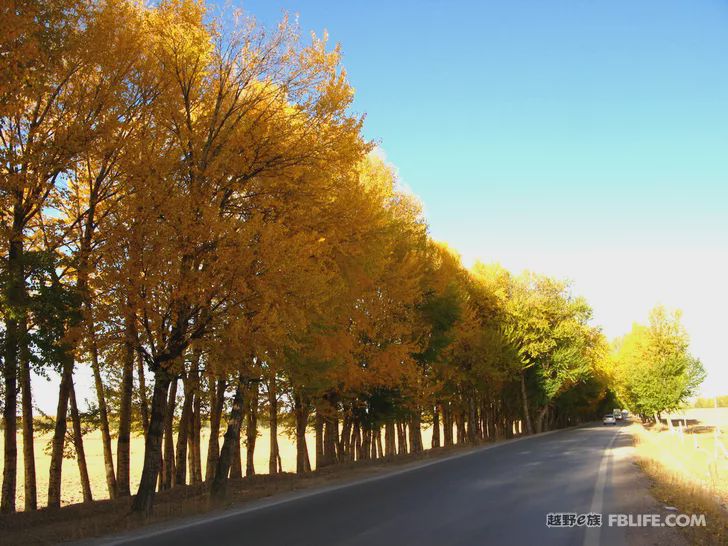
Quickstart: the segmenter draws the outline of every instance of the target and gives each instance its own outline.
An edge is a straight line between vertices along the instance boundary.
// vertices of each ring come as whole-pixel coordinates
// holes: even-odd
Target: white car
[[[613,414],[608,414],[604,416],[603,420],[603,424],[606,425],[616,425],[616,420]]]

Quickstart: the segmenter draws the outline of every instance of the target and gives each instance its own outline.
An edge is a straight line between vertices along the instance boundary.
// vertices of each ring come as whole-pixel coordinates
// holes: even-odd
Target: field
[[[685,530],[692,544],[715,544],[728,542],[728,450],[728,408],[712,409],[690,409],[671,415],[673,428],[667,427],[667,418],[663,417],[663,424],[646,428],[636,424],[631,427],[635,440],[637,457],[642,468],[653,481],[653,494],[664,503],[674,506],[686,513],[705,513],[708,521],[708,528],[690,528]]]
[[[728,448],[728,407],[715,409],[690,409],[672,414],[672,429],[665,425],[641,432],[638,436],[642,452],[657,460],[668,469],[683,476],[685,480],[712,493],[721,499],[724,504],[728,504]]]
[[[95,431],[84,436],[84,445],[94,501],[108,498],[106,486],[101,436],[100,431]],[[34,442],[38,493],[38,507],[46,506],[50,458],[45,451],[51,435],[37,436]],[[82,502],[82,495],[78,467],[75,459],[65,459],[63,463],[62,486],[62,506]],[[260,428],[256,444],[254,464],[256,473],[263,474],[268,472],[268,459],[270,451],[270,436],[267,428]],[[136,490],[140,477],[144,454],[144,439],[142,435],[133,436],[131,444],[131,483],[132,493]],[[295,472],[296,459],[295,440],[284,434],[278,434],[278,441],[283,471]],[[22,436],[18,434],[18,481],[16,506],[18,510],[23,510],[23,493],[24,473],[22,459]],[[202,429],[202,448],[203,474],[206,457],[209,435],[209,431]],[[310,460],[314,465],[314,452],[315,441],[313,432],[306,434]],[[427,448],[430,444],[431,432],[423,428],[423,439]],[[245,447],[242,451],[243,466],[245,464]],[[116,443],[112,439],[112,447],[115,456]],[[0,456],[0,473],[3,467],[3,460]]]

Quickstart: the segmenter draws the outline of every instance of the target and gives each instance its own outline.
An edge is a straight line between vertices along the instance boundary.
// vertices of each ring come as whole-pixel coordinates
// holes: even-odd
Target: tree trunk
[[[467,429],[468,441],[471,445],[475,445],[477,437],[477,417],[474,400],[471,397],[468,401],[468,418]]]
[[[396,426],[397,426],[398,440],[398,454],[400,455],[408,453],[408,449],[407,440],[406,430],[405,426],[403,422],[398,420]]]
[[[210,377],[210,436],[208,446],[205,480],[208,481],[213,477],[219,456],[219,435],[222,411],[224,404],[224,399],[226,384],[225,379],[219,379],[213,384]]]
[[[175,471],[174,464],[174,444],[173,431],[174,411],[176,403],[177,381],[177,377],[170,378],[170,383],[168,391],[168,397],[166,403],[166,408],[163,413],[164,417],[164,423],[163,427],[164,433],[164,451],[162,465],[162,489],[169,489],[174,486]],[[157,381],[155,377],[155,386]],[[150,428],[151,426],[151,417],[150,419]]]
[[[526,371],[521,369],[520,380],[521,393],[523,409],[523,414],[526,426],[526,434],[533,434],[533,428],[530,415],[528,402],[528,398],[525,379],[525,375]]]
[[[7,267],[8,277],[5,288],[6,304],[10,311],[5,318],[5,345],[3,369],[5,396],[3,415],[4,423],[4,461],[2,491],[0,503],[0,511],[4,513],[16,512],[17,460],[17,376],[20,340],[19,322],[17,318],[18,310],[24,315],[25,293],[25,279],[23,267],[23,211],[17,202],[13,212],[13,228],[9,239]]]
[[[396,455],[396,441],[395,437],[396,435],[394,422],[390,420],[386,422],[385,427],[385,456],[390,457]]]
[[[89,330],[91,361],[91,365],[94,377],[95,387],[99,409],[103,451],[106,481],[110,499],[116,498],[117,494],[117,486],[112,451],[110,427],[108,417],[108,411],[105,396],[105,391],[101,375],[98,348],[92,323],[88,325]]]
[[[255,475],[254,454],[257,437],[257,420],[259,397],[258,382],[254,381],[248,391],[248,408],[247,415],[248,419],[246,429],[246,476],[251,476]]]
[[[268,388],[269,416],[270,447],[269,456],[269,474],[273,475],[278,473],[278,458],[279,454],[277,438],[278,427],[277,426],[277,418],[278,408],[277,404],[276,383],[274,372],[269,379]]]
[[[347,413],[344,417],[342,425],[342,431],[338,442],[337,449],[340,461],[350,460],[350,446],[352,422],[351,416]]]
[[[536,429],[539,433],[544,431],[544,419],[547,414],[549,406],[545,405],[538,413],[537,416],[536,425],[537,429]]]
[[[52,441],[52,449],[50,463],[48,493],[48,499],[47,506],[50,508],[56,508],[60,507],[62,466],[64,445],[67,428],[67,423],[68,405],[70,388],[72,380],[73,362],[72,358],[67,358],[63,365],[59,393],[54,433]]]
[[[315,418],[315,448],[316,468],[319,469],[325,466],[323,443],[323,437],[324,421],[319,409],[317,407]]]
[[[243,418],[241,416],[241,426],[235,439],[232,460],[229,473],[229,477],[232,479],[237,479],[242,478],[242,467],[241,442],[241,434]]]
[[[383,449],[381,435],[381,428],[378,424],[375,431],[375,441],[376,453],[374,458],[379,458],[383,457]]]
[[[296,473],[301,474],[307,472],[307,461],[308,457],[307,453],[306,434],[308,415],[308,408],[301,395],[295,392],[294,397],[294,409],[296,421]]]
[[[211,495],[213,499],[220,500],[224,498],[226,493],[228,477],[235,450],[237,445],[239,454],[239,444],[240,430],[243,413],[244,400],[243,393],[242,378],[238,378],[235,393],[221,452],[217,462],[216,468],[211,485]]]
[[[443,419],[443,441],[445,447],[451,447],[453,444],[453,430],[452,423],[451,410],[448,403],[442,404],[441,408]]]
[[[190,378],[183,376],[184,399],[178,430],[176,449],[175,470],[175,485],[186,485],[188,436],[190,429],[190,422],[192,415],[192,396]]]
[[[461,410],[457,410],[455,417],[456,424],[457,441],[458,445],[464,444],[466,440],[465,421],[465,413]]]
[[[354,453],[354,458],[357,462],[363,458],[362,453],[362,448],[361,427],[358,417],[354,422],[352,434],[353,438],[352,441]]]
[[[337,453],[336,449],[338,442],[338,419],[332,416],[326,416],[324,419],[324,433],[323,437],[324,465],[331,465],[336,463],[337,459]]]
[[[144,435],[146,436],[149,424],[149,408],[147,396],[143,357],[137,353],[137,370],[139,385],[140,409],[140,413]]]
[[[118,496],[126,497],[131,495],[130,486],[130,463],[132,402],[133,388],[133,377],[135,356],[134,341],[136,337],[135,328],[135,319],[131,311],[127,309],[127,314],[125,318],[125,338],[122,368],[122,378],[119,407],[119,425],[117,443],[117,470],[116,475]]]
[[[69,388],[69,395],[70,409],[73,431],[74,445],[82,488],[83,502],[92,502],[92,495],[83,441],[83,435],[73,382],[71,381]]]
[[[423,451],[423,446],[421,430],[421,416],[418,410],[412,416],[410,420],[410,435],[411,453],[419,453]]]
[[[362,433],[361,452],[360,456],[361,460],[367,460],[370,458],[371,442],[371,431],[363,425],[361,426]]]
[[[140,484],[133,502],[132,509],[136,513],[150,514],[159,470],[161,456],[162,438],[166,423],[171,421],[167,413],[172,404],[168,401],[173,400],[176,393],[176,378],[172,379],[165,370],[158,370],[155,374],[149,427],[145,441],[144,459]],[[168,399],[168,391],[170,395]]]
[[[189,451],[191,460],[190,465],[190,483],[197,484],[202,482],[201,443],[201,395],[199,371],[196,368],[193,373],[192,382],[194,398],[192,412],[190,442]]]
[[[433,409],[433,428],[431,446],[432,448],[436,448],[440,447],[440,426],[439,409],[437,403]]]
[[[25,339],[20,348],[20,377],[22,408],[23,442],[24,474],[24,511],[37,510],[37,496],[36,473],[34,450],[34,432],[30,367],[30,356],[27,341],[27,328],[23,320],[22,332]]]

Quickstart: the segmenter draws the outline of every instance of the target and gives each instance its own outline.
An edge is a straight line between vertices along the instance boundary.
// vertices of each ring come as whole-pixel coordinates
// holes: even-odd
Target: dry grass
[[[707,527],[689,527],[683,529],[692,544],[728,544],[728,512],[725,507],[728,500],[728,460],[720,450],[716,451],[717,442],[723,442],[723,436],[714,436],[713,428],[698,422],[690,426],[681,434],[676,430],[671,431],[665,426],[646,428],[639,424],[631,425],[639,464],[653,482],[653,493],[660,501],[678,508],[682,513],[706,514]]]

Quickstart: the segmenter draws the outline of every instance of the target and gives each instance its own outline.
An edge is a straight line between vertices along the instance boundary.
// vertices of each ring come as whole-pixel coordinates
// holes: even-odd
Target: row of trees
[[[418,202],[397,188],[395,176],[361,134],[362,118],[351,114],[352,90],[341,67],[339,50],[314,37],[306,45],[287,20],[269,32],[248,19],[210,20],[201,1],[165,0],[151,7],[129,0],[18,0],[2,7],[0,94],[0,217],[4,460],[1,511],[16,510],[18,423],[22,428],[25,510],[37,507],[31,371],[60,376],[50,449],[48,507],[60,506],[62,464],[70,436],[82,479],[85,500],[92,500],[82,435],[91,422],[101,430],[108,496],[130,496],[130,438],[135,429],[145,436],[144,461],[133,510],[149,512],[156,489],[207,481],[214,496],[223,496],[228,478],[242,475],[242,445],[250,475],[259,423],[265,421],[271,432],[270,474],[282,470],[276,442],[281,418],[296,437],[298,473],[311,470],[305,432],[315,429],[315,467],[423,450],[422,427],[433,426],[432,446],[499,438],[561,426],[595,415],[607,389],[599,364],[607,350],[602,334],[590,324],[591,308],[562,282],[531,273],[516,277],[499,267],[480,264],[467,271],[452,250],[430,239]],[[77,402],[73,373],[84,366],[91,368],[96,389],[92,413],[83,413]],[[201,428],[211,430],[206,461],[201,458]]]
[[[689,353],[689,337],[681,321],[681,313],[677,311],[670,312],[660,305],[651,311],[647,325],[636,323],[628,334],[615,340],[610,360],[612,377],[610,384],[624,405],[645,419],[660,421],[662,413],[683,408],[697,392],[706,375],[701,361]]]

